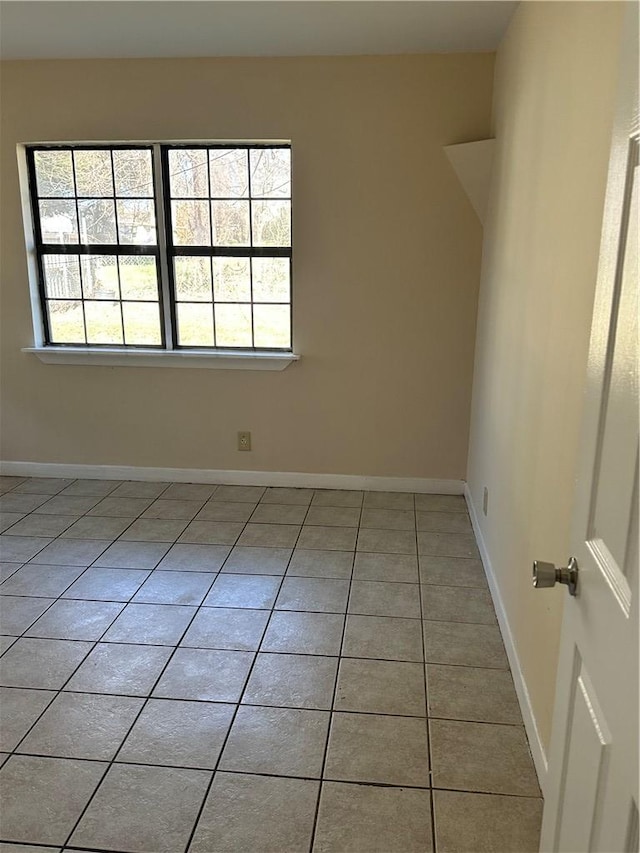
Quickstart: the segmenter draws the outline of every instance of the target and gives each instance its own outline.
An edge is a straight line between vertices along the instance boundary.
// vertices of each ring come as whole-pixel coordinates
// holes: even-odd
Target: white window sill
[[[41,361],[48,364],[147,367],[165,367],[281,371],[293,362],[299,360],[300,356],[292,353],[266,352],[247,352],[195,350],[159,350],[124,348],[79,348],[52,346],[22,348],[22,352],[32,353]]]

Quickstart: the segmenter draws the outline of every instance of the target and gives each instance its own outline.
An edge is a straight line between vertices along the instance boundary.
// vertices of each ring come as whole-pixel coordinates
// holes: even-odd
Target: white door
[[[622,853],[638,851],[638,533],[638,356],[638,219],[640,130],[638,120],[638,4],[630,2],[624,30],[617,116],[614,128],[588,366],[581,453],[574,498],[572,553],[579,566],[577,597],[566,597],[541,841],[541,851]]]

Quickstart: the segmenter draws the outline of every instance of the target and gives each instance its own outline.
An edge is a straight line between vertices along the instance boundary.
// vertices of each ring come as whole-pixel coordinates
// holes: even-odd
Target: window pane
[[[252,206],[252,216],[253,242],[255,246],[289,247],[291,243],[291,203],[287,201],[253,201]]]
[[[215,304],[215,313],[216,342],[218,346],[252,347],[251,311],[251,305]]]
[[[210,165],[211,196],[219,198],[246,198],[248,194],[248,176],[247,149],[214,149],[209,151]]]
[[[291,149],[252,149],[250,153],[251,171],[251,197],[264,197],[279,198],[291,196]]]
[[[249,219],[249,203],[244,201],[215,201],[211,203],[213,226],[213,245],[222,246],[250,246]]]
[[[116,233],[114,204],[112,200],[92,199],[78,201],[78,210],[80,226],[80,242],[86,244],[113,244],[117,243]]]
[[[251,301],[250,262],[248,258],[225,257],[213,257],[213,266],[214,297],[216,301],[243,302]]]
[[[158,301],[158,295],[156,263],[154,256],[119,256],[121,294],[123,299]]]
[[[75,201],[46,200],[39,203],[41,231],[43,243],[78,243],[78,234]]]
[[[36,175],[37,191],[39,196],[74,196],[74,189],[72,156],[70,151],[35,151],[34,156]]]
[[[212,297],[211,272],[211,262],[209,258],[199,257],[175,257],[174,262],[175,286],[177,299],[187,301],[211,301]]]
[[[150,303],[123,302],[122,306],[125,332],[125,344],[160,345],[162,341],[160,324],[159,307],[157,302]]]
[[[174,149],[169,151],[170,193],[172,197],[205,198],[209,197],[207,161],[207,149]]]
[[[209,203],[205,201],[176,201],[171,203],[173,227],[173,241],[175,245],[211,245],[211,236],[209,216]]]
[[[176,306],[178,323],[178,341],[180,346],[213,346],[214,342],[213,327],[213,313],[211,304],[197,304],[181,303]]]
[[[257,302],[290,302],[290,258],[254,258],[252,262],[253,266],[253,299]]]
[[[151,152],[147,150],[133,150],[113,150],[113,157],[115,180],[115,190],[117,196],[133,197],[153,197],[153,186]]]
[[[155,216],[153,200],[117,200],[118,229],[120,242],[124,244],[156,244]]]
[[[72,299],[81,297],[80,272],[78,256],[56,255],[45,255],[43,259],[46,295],[51,298]]]
[[[117,256],[99,255],[82,255],[80,260],[82,277],[83,294],[85,299],[102,299],[111,300],[119,298],[119,288],[117,262]]]
[[[123,344],[120,303],[107,301],[86,301],[84,304],[87,335],[87,344]]]
[[[256,347],[277,348],[290,348],[291,344],[290,335],[290,307],[286,305],[254,305],[254,334]]]
[[[113,196],[114,191],[112,174],[111,155],[110,150],[76,150],[74,154],[76,185],[76,192],[79,197]]]
[[[82,305],[81,301],[47,301],[51,343],[68,343],[85,344],[84,324]]]

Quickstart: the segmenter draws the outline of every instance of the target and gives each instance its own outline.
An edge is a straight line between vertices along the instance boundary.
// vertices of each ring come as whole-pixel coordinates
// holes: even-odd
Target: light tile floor
[[[1,477],[0,481],[0,628],[2,634],[0,728],[0,853],[87,850],[135,853],[207,853],[233,851],[256,853],[536,851],[542,803],[503,646],[463,498],[376,492]]]

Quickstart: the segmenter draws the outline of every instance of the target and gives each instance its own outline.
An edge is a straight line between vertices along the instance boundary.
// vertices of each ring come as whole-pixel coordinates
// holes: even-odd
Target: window
[[[291,146],[284,144],[184,144],[27,146],[27,160],[37,256],[44,345],[56,346],[259,351],[291,351]]]

